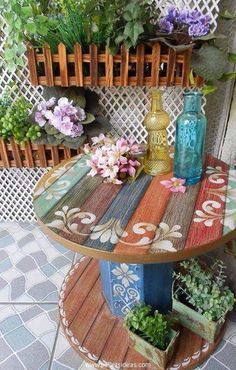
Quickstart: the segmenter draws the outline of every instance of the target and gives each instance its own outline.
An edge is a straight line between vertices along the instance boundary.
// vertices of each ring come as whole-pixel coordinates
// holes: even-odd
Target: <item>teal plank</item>
[[[34,201],[34,207],[36,215],[40,218],[44,217],[64,196],[78,182],[90,171],[90,167],[86,166],[86,161],[88,158],[88,156],[83,156],[79,161],[75,163],[73,167],[72,167],[65,173],[60,177],[48,188],[36,199]]]
[[[140,201],[152,179],[152,177],[144,174],[141,174],[138,179],[131,183],[127,182],[123,187],[116,197],[111,205],[99,222],[99,225],[96,225],[92,231],[89,237],[84,244],[84,245],[96,248],[97,249],[110,251],[113,250],[120,237],[123,233],[123,231],[133,213]]]
[[[223,234],[227,234],[228,233],[236,228],[236,169],[230,169],[229,171],[228,184],[227,193],[226,195],[227,197],[225,205],[224,224],[223,230]]]

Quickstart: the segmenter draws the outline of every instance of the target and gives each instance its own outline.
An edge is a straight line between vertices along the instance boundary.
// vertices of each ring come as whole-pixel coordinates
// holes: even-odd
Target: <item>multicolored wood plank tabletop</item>
[[[133,263],[164,262],[179,260],[204,253],[236,237],[236,170],[231,170],[227,164],[209,155],[206,157],[204,175],[201,182],[193,186],[188,187],[185,193],[173,193],[160,184],[160,180],[169,179],[172,175],[168,175],[152,177],[142,173],[136,181],[117,185],[105,183],[100,176],[93,177],[87,176],[90,169],[86,164],[87,156],[81,155],[65,161],[53,169],[40,180],[34,192],[34,207],[39,222],[47,233],[67,247],[96,258]]]

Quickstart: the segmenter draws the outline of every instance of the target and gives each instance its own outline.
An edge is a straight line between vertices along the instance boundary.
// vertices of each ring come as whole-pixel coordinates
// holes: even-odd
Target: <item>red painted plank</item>
[[[213,174],[206,174],[201,183],[201,187],[199,193],[195,206],[195,211],[193,215],[188,234],[185,246],[185,249],[190,249],[220,238],[223,232],[223,225],[221,221],[224,217],[225,203],[217,194],[217,190],[223,186],[227,186],[227,176],[219,176],[218,180],[211,175]],[[206,162],[206,167],[210,166],[214,168],[221,167],[226,174],[228,173],[228,165],[225,163],[211,156],[208,156]]]
[[[163,186],[160,181],[168,179],[171,177],[171,173],[167,175],[154,177],[129,222],[125,230],[129,235],[121,240],[116,246],[113,253],[132,254],[147,254],[151,245],[137,246],[131,244],[140,241],[141,237],[148,237],[151,241],[156,233],[156,228],[151,228],[153,229],[148,231],[145,227],[145,233],[141,235],[133,233],[133,228],[135,224],[142,223],[150,223],[154,225],[154,226],[158,225],[161,219],[164,212],[170,196],[170,191]]]

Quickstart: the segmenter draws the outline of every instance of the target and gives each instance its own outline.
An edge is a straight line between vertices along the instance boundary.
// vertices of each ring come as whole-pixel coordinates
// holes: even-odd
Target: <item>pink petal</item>
[[[180,186],[177,188],[179,192],[184,193],[185,193],[186,189],[186,187],[182,185],[183,186]]]
[[[159,182],[167,188],[171,188],[172,186],[172,182],[169,180],[164,180]]]
[[[172,187],[171,186],[170,191],[176,193],[178,192],[178,188],[176,187]]]

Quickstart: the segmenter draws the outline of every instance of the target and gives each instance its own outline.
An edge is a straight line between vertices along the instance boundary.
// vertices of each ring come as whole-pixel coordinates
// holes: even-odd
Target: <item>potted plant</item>
[[[172,320],[166,316],[163,315],[157,311],[153,312],[151,306],[143,304],[138,304],[132,308],[132,310],[128,312],[124,319],[124,326],[128,329],[130,341],[135,350],[161,368],[165,368],[167,363],[169,362],[173,354],[179,332],[174,330],[172,327]]]
[[[173,299],[173,309],[179,322],[185,327],[194,332],[211,343],[214,342],[224,324],[227,313],[232,310],[235,302],[235,298],[234,294],[226,284],[225,266],[221,260],[218,260],[209,266],[200,262],[198,259],[191,259],[180,263],[180,267],[182,270],[178,272],[174,272]]]

